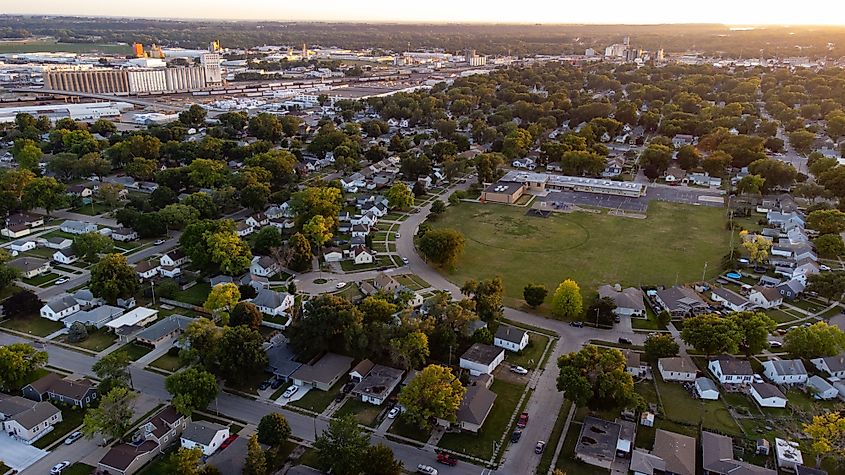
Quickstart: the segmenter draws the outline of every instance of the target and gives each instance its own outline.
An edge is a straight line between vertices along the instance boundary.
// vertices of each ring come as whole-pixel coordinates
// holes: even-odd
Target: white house
[[[71,247],[73,243],[73,240],[67,238],[61,237],[52,237],[54,238],[49,238],[44,241],[44,246],[51,249],[65,249]]]
[[[635,378],[648,377],[648,368],[646,364],[642,362],[640,353],[628,350],[623,350],[623,354],[626,359],[626,371]]]
[[[30,240],[26,240],[20,239],[22,240],[17,240],[12,242],[9,247],[10,250],[16,252],[25,252],[30,250],[35,249],[36,245],[35,241]]]
[[[208,421],[192,421],[187,426],[181,436],[181,447],[189,449],[199,448],[202,452],[204,456],[211,456],[230,435],[228,427]]]
[[[491,374],[500,363],[504,360],[505,354],[504,349],[480,343],[474,343],[460,358],[460,367],[468,370],[472,376],[478,376],[482,374]]]
[[[723,356],[712,360],[708,363],[708,368],[721,384],[747,384],[753,382],[753,369],[748,361],[742,360],[727,356]]]
[[[118,228],[113,232],[111,237],[116,241],[126,242],[131,241],[138,239],[138,235],[137,232],[130,228]]]
[[[323,255],[325,262],[338,262],[342,261],[343,257],[343,251],[339,248],[334,247],[332,248],[326,249]]]
[[[369,234],[370,230],[369,226],[365,224],[353,224],[351,228],[351,237],[365,237]]]
[[[671,357],[667,358],[660,358],[658,361],[658,369],[664,381],[674,381],[691,382],[696,379],[697,372],[697,368],[691,359],[687,357]]]
[[[245,222],[240,221],[235,224],[235,228],[236,234],[240,237],[244,237],[254,232],[254,227]]]
[[[523,330],[513,327],[505,325],[500,325],[494,337],[493,345],[514,352],[518,352],[522,350],[528,345],[529,339],[529,335]]]
[[[750,386],[749,393],[753,398],[761,407],[772,408],[782,408],[786,407],[787,399],[785,395],[775,386],[769,383],[764,382],[762,383],[752,383]]]
[[[711,300],[720,304],[724,307],[736,312],[747,310],[750,305],[749,301],[744,297],[726,288],[717,287],[712,289],[711,294]]]
[[[188,257],[185,254],[181,249],[174,249],[165,254],[161,257],[159,261],[161,266],[165,266],[172,267],[180,266],[184,264],[188,261]]]
[[[61,249],[63,250],[58,250],[53,253],[52,258],[55,262],[62,264],[71,264],[79,260],[73,250],[69,249]]]
[[[364,246],[360,246],[354,250],[353,255],[354,263],[355,265],[372,264],[374,261],[374,255]]]
[[[32,443],[51,431],[53,426],[63,421],[61,411],[49,402],[38,402],[18,396],[12,396],[0,394],[0,425],[4,433],[12,435],[26,443]]]
[[[776,384],[782,385],[805,384],[808,378],[808,374],[800,358],[791,360],[771,360],[763,362],[764,374],[769,380]]]
[[[250,266],[250,272],[254,275],[265,277],[271,277],[279,272],[279,265],[274,259],[268,256],[254,256]]]
[[[718,400],[719,396],[719,392],[715,383],[711,380],[705,377],[696,378],[694,385],[696,392],[701,399],[706,400]]]
[[[245,221],[246,223],[254,228],[259,228],[265,226],[269,223],[269,218],[263,213],[260,212],[255,214],[248,217]]]
[[[749,294],[748,298],[752,304],[758,307],[766,309],[774,308],[780,306],[783,302],[783,297],[777,289],[773,287],[767,287],[755,286]]]
[[[807,392],[812,395],[812,397],[818,400],[829,400],[838,397],[838,390],[826,380],[819,376],[815,375],[808,378],[806,385]]]
[[[294,304],[295,301],[294,296],[286,292],[279,292],[268,289],[260,289],[251,301],[261,312],[269,315],[278,316],[285,314]]]
[[[799,448],[799,444],[795,442],[785,440],[779,438],[775,438],[775,449],[777,466],[782,470],[793,472],[796,472],[796,467],[803,464],[803,455]]]
[[[142,261],[135,265],[135,270],[138,275],[140,279],[145,280],[150,279],[158,275],[159,271],[161,267],[158,261]]]
[[[91,232],[97,232],[98,228],[97,225],[74,220],[67,220],[60,225],[60,230],[67,233],[77,235],[86,233]]]
[[[842,353],[836,356],[817,358],[810,360],[817,369],[826,373],[831,377],[845,379],[845,353]]]
[[[80,311],[80,305],[71,295],[64,295],[50,301],[40,308],[40,316],[53,321],[57,321],[68,316]]]

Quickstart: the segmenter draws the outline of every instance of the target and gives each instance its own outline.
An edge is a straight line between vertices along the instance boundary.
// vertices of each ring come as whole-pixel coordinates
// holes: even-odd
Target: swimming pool
[[[726,276],[727,277],[733,279],[739,279],[743,276],[740,273],[736,272],[729,272],[725,274]]]

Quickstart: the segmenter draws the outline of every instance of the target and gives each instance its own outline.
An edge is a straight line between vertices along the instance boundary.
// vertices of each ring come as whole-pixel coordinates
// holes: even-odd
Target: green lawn
[[[85,215],[90,216],[96,216],[113,210],[106,204],[94,202],[96,203],[81,206],[78,208],[72,209],[71,212]]]
[[[344,260],[340,262],[342,270],[346,272],[376,269],[382,267],[393,267],[394,265],[393,261],[387,256],[382,255],[376,257],[376,260],[371,264],[364,264],[356,265],[352,260]]]
[[[406,421],[403,415],[400,415],[391,425],[387,432],[424,443],[427,442],[431,435],[431,430],[424,430],[419,428],[416,424]]]
[[[61,322],[57,322],[35,315],[25,317],[18,317],[3,321],[0,325],[4,328],[41,337],[49,335],[65,327]]]
[[[543,352],[549,340],[547,336],[529,333],[529,342],[525,349],[518,353],[514,353],[509,351],[506,352],[506,361],[512,364],[524,367],[530,369],[537,367],[540,362]]]
[[[177,356],[172,356],[168,354],[164,354],[164,355],[150,363],[150,366],[170,372],[174,372],[184,366],[184,364],[181,359]]]
[[[88,336],[85,340],[74,343],[69,342],[65,340],[68,344],[96,352],[99,352],[104,350],[113,344],[117,338],[115,334],[107,326],[93,331],[89,331]]]
[[[345,298],[350,301],[354,301],[364,296],[357,285],[354,283],[349,283],[341,290],[335,293],[335,295]]]
[[[56,404],[62,411],[62,422],[53,426],[53,430],[33,443],[34,447],[44,449],[58,440],[65,438],[71,432],[82,424],[85,412],[76,408],[71,408],[68,406]]]
[[[129,343],[115,350],[115,352],[122,352],[128,355],[130,361],[136,361],[145,355],[151,352],[153,349],[149,347],[140,345],[133,342],[134,343]]]
[[[290,403],[291,405],[312,411],[318,413],[322,413],[335,398],[344,384],[349,380],[349,376],[344,376],[328,391],[323,391],[313,388],[304,396],[300,399]]]
[[[563,279],[570,277],[576,279],[584,293],[591,293],[600,285],[606,283],[641,286],[700,280],[705,262],[709,263],[709,278],[718,274],[718,263],[728,249],[730,236],[724,225],[724,210],[720,208],[653,202],[649,205],[648,218],[643,220],[584,213],[558,214],[545,219],[526,216],[525,209],[506,205],[462,203],[458,206],[451,206],[432,224],[436,227],[454,228],[462,232],[466,239],[465,250],[454,270],[447,272],[447,278],[459,285],[469,279],[481,279],[500,274],[505,279],[506,305],[522,305],[522,288],[529,283],[542,283],[552,292]]]
[[[360,399],[348,398],[340,409],[335,412],[334,417],[340,417],[349,414],[353,415],[355,420],[359,423],[371,427],[375,427],[378,421],[377,420],[384,407],[374,405],[369,403],[363,402]]]
[[[207,298],[211,290],[210,284],[206,283],[198,283],[193,286],[183,291],[181,290],[174,293],[173,299],[176,300],[198,306],[202,306]]]
[[[399,283],[407,287],[411,290],[415,291],[430,287],[430,284],[420,277],[414,274],[407,274],[403,275],[393,276]]]
[[[770,309],[766,310],[766,314],[771,318],[778,324],[783,324],[791,322],[799,318],[792,314],[782,310],[778,309]]]
[[[683,387],[680,383],[664,382],[658,373],[654,378],[663,404],[664,413],[667,419],[684,424],[696,426],[702,423],[705,428],[711,428],[723,433],[741,436],[742,432],[731,416],[722,400],[715,401],[695,400]]]
[[[492,384],[490,389],[497,394],[494,405],[481,430],[476,434],[466,432],[445,434],[438,445],[444,448],[485,459],[491,458],[493,454],[492,441],[499,442],[502,435],[508,428],[508,422],[519,401],[524,386],[497,380]]]
[[[95,469],[95,467],[85,464],[81,462],[77,462],[62,471],[62,475],[91,475]]]
[[[34,286],[41,286],[56,279],[60,278],[61,275],[50,272],[48,273],[39,275],[35,277],[31,278],[22,278],[21,280],[25,283]]]

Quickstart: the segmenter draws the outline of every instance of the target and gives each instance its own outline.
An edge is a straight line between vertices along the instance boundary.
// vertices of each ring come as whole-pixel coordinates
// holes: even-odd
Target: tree
[[[362,432],[352,415],[348,415],[334,419],[329,422],[328,429],[318,436],[314,444],[319,453],[320,468],[326,472],[338,475],[358,475],[364,468],[362,464],[366,452],[369,446],[369,437]]]
[[[186,417],[191,415],[196,410],[201,410],[208,406],[218,395],[219,389],[215,376],[205,370],[194,367],[191,367],[170,375],[165,379],[165,387],[172,396],[172,403],[177,410]]]
[[[392,449],[380,443],[379,444],[368,447],[363,458],[362,467],[366,467],[366,473],[369,475],[400,475],[404,473],[403,466],[403,462],[395,458]]]
[[[14,147],[12,149],[12,154],[15,160],[21,168],[34,171],[38,169],[38,166],[43,154],[41,149],[36,142],[30,139],[21,139],[15,141]]]
[[[408,334],[401,338],[395,338],[390,341],[391,358],[394,364],[403,369],[408,370],[422,366],[430,355],[429,351],[428,338],[426,334],[420,331],[416,331]]]
[[[404,417],[415,423],[422,428],[429,428],[432,418],[438,418],[453,422],[456,420],[456,414],[466,390],[459,380],[453,374],[451,368],[435,365],[429,365],[419,372],[401,391],[399,395],[399,401],[406,411]]]
[[[223,184],[226,180],[228,175],[225,162],[199,158],[194,160],[187,166],[188,170],[188,178],[193,185],[200,188],[212,188]]]
[[[247,453],[244,465],[243,472],[244,475],[266,475],[268,472],[266,457],[259,443],[257,435],[253,434],[249,439]]]
[[[268,445],[274,448],[277,448],[283,445],[291,435],[291,428],[285,416],[279,413],[271,413],[262,417],[257,427],[257,431],[258,441],[263,444]]]
[[[26,316],[38,313],[43,304],[36,294],[29,290],[21,289],[3,301],[3,310],[6,318],[15,318],[21,316]],[[15,270],[3,264],[0,268],[0,275],[4,274],[4,269]],[[0,289],[5,288],[8,284],[0,285]]]
[[[403,182],[396,182],[385,194],[388,200],[390,207],[393,208],[404,209],[412,207],[414,204],[414,197],[411,190]]]
[[[92,124],[90,128],[91,132],[107,137],[116,132],[117,132],[117,127],[112,121],[105,119],[98,119]]]
[[[193,104],[186,110],[179,113],[179,121],[187,126],[198,127],[204,125],[207,113],[204,108],[197,104]]]
[[[147,181],[153,179],[156,173],[158,166],[157,161],[139,157],[134,157],[124,167],[124,171],[130,176],[138,180]]]
[[[702,161],[702,168],[710,175],[716,177],[720,177],[724,176],[726,169],[730,165],[732,160],[731,156],[724,152],[720,151],[717,151],[712,153]]]
[[[253,243],[253,250],[255,254],[269,254],[272,249],[280,247],[283,245],[283,241],[280,230],[274,226],[265,226],[256,233]]]
[[[138,277],[134,269],[128,265],[125,255],[120,254],[108,254],[95,264],[91,270],[90,289],[94,296],[102,298],[111,304],[115,304],[118,298],[127,298],[135,295],[139,287]]]
[[[8,251],[4,249],[0,249],[0,289],[4,289],[8,287],[20,276],[19,270],[7,264],[11,256]],[[11,307],[8,300],[4,306],[4,311],[7,316],[11,316],[18,309]]]
[[[330,221],[326,219],[321,215],[316,215],[303,225],[302,232],[315,246],[318,250],[327,242],[331,239],[333,235]]]
[[[823,272],[825,273],[816,274],[809,276],[808,281],[807,291],[816,293],[820,296],[825,298],[828,302],[832,299],[836,298],[840,298],[845,290],[845,273],[837,272]]]
[[[503,143],[502,152],[507,158],[511,159],[523,157],[527,154],[533,142],[533,139],[530,132],[524,129],[517,128],[508,134],[505,138]]]
[[[548,291],[543,284],[529,284],[524,287],[523,294],[524,300],[530,307],[535,308],[539,307],[544,301],[548,293]]]
[[[293,322],[289,328],[287,333],[292,349],[299,354],[314,354],[334,348],[338,348],[350,352],[357,348],[363,338],[364,332],[362,312],[347,300],[331,294],[323,294],[309,300],[305,303],[304,314]]]
[[[116,387],[128,387],[130,380],[129,366],[131,362],[127,353],[118,351],[109,354],[98,359],[91,368],[100,380],[98,388],[101,393],[107,393]]]
[[[238,302],[233,308],[231,312],[230,323],[231,326],[245,325],[255,330],[259,329],[263,320],[263,316],[256,306],[250,302]]]
[[[789,144],[800,154],[805,155],[809,154],[816,139],[816,134],[807,130],[802,128],[789,133]]]
[[[746,175],[736,184],[736,189],[739,194],[756,195],[761,194],[765,184],[765,179],[758,175]]]
[[[479,281],[470,280],[465,282],[461,289],[462,294],[471,297],[475,307],[475,311],[480,319],[488,323],[497,321],[503,314],[503,307],[504,283],[500,275],[496,277]]]
[[[611,326],[614,324],[616,317],[615,311],[616,307],[615,301],[609,297],[600,297],[595,300],[586,311],[585,317],[591,320],[595,319],[596,324],[599,325]]]
[[[737,312],[729,314],[726,318],[732,322],[737,331],[739,349],[743,351],[747,357],[757,354],[768,348],[768,337],[775,329],[777,325],[772,319],[762,312],[754,312],[746,311],[744,312]]]
[[[583,310],[583,301],[578,284],[573,279],[565,279],[557,288],[552,299],[552,312],[556,317],[570,319],[575,318],[581,315]]]
[[[302,272],[311,269],[313,256],[311,246],[308,241],[302,233],[296,233],[289,239],[288,244],[289,253],[288,266],[295,271]]]
[[[107,204],[113,210],[120,202],[121,191],[123,190],[123,186],[115,183],[102,183],[97,193],[98,198]]]
[[[171,473],[177,473],[181,475],[198,475],[201,473],[199,468],[202,463],[203,452],[198,446],[190,449],[183,447],[182,446],[168,457],[167,463],[172,471]]]
[[[734,321],[726,319],[714,314],[705,314],[692,317],[685,320],[681,336],[683,341],[709,356],[716,354],[732,354],[737,352],[740,338]]]
[[[755,235],[753,239],[750,239],[743,242],[742,246],[748,254],[751,262],[758,265],[766,263],[769,258],[769,254],[772,247],[772,242],[760,235]]]
[[[67,341],[74,343],[80,342],[88,338],[88,332],[85,324],[79,321],[75,321],[71,326],[68,331],[67,337]]]
[[[824,234],[813,240],[813,243],[820,257],[831,259],[835,259],[841,256],[845,255],[845,244],[839,234]]]
[[[113,249],[114,241],[109,237],[97,232],[90,232],[78,235],[73,242],[72,248],[75,254],[80,257],[89,262],[95,262],[101,254],[109,254]]]
[[[649,144],[641,154],[639,160],[640,167],[646,170],[656,170],[656,176],[658,176],[667,170],[672,157],[672,149],[668,146],[657,144]]]
[[[217,264],[221,272],[228,275],[238,275],[244,272],[251,265],[252,254],[247,243],[242,240],[236,233],[230,231],[228,232],[220,232],[212,234],[207,237],[207,248],[210,258],[213,263]]]
[[[265,208],[271,193],[271,190],[269,186],[263,183],[256,183],[247,184],[240,192],[240,204],[245,207],[252,209],[254,212]]]
[[[426,259],[440,266],[447,267],[454,266],[457,260],[463,252],[465,243],[465,238],[459,231],[449,228],[437,228],[429,231],[419,239],[419,249]]]
[[[343,203],[343,197],[340,189],[329,186],[323,187],[309,187],[304,190],[294,193],[291,197],[291,206],[297,216],[297,225],[300,226],[309,221],[313,216],[320,215],[330,222],[330,228],[334,230],[337,226],[337,217],[341,210]]]
[[[807,227],[815,230],[822,234],[830,234],[834,233],[838,234],[845,230],[845,213],[836,209],[823,209],[813,211],[807,215],[806,222]]]
[[[754,161],[748,166],[749,172],[753,175],[757,175],[763,178],[766,189],[770,190],[777,187],[786,188],[791,186],[797,178],[798,174],[797,170],[789,163],[777,160],[767,158]]]
[[[44,208],[49,217],[51,211],[61,207],[66,201],[65,190],[65,186],[52,177],[39,177],[33,179],[26,184],[24,188],[21,203],[23,209]]]
[[[446,209],[446,203],[438,199],[434,201],[431,205],[430,210],[432,214],[436,216],[442,214]]]
[[[565,397],[571,401],[577,406],[604,407],[626,407],[640,404],[641,398],[635,391],[632,377],[626,370],[626,360],[620,350],[600,348],[589,344],[577,352],[569,353],[561,356],[558,361],[560,371],[557,381],[557,389],[565,392]]]
[[[274,114],[266,113],[260,113],[249,120],[248,130],[249,134],[261,140],[265,140],[276,143],[280,141],[283,137],[285,132],[282,124]]]
[[[810,423],[803,424],[803,428],[805,435],[811,439],[812,443],[811,447],[816,456],[816,466],[819,467],[823,459],[827,457],[832,457],[840,461],[845,457],[845,416],[841,412],[833,411],[825,411],[824,413],[815,415]]]
[[[687,171],[698,167],[701,160],[701,155],[697,148],[692,145],[687,144],[680,147],[677,152],[677,157],[678,165],[683,169]]]
[[[228,310],[240,301],[241,296],[237,285],[233,283],[219,283],[212,288],[203,306],[213,314],[220,317],[226,323],[229,318]]]
[[[181,337],[185,350],[180,352],[180,358],[187,362],[200,365],[212,372],[216,372],[217,359],[220,348],[220,344],[222,337],[223,329],[207,318],[202,317],[195,320],[188,325]]]
[[[227,327],[224,331],[220,343],[217,365],[219,374],[228,384],[237,386],[241,384],[253,375],[264,370],[267,365],[267,357],[263,347],[264,339],[261,334],[257,331],[245,326],[238,326],[234,327]]]
[[[134,414],[133,406],[138,394],[125,387],[115,387],[100,398],[99,406],[88,409],[83,421],[82,433],[90,440],[97,433],[102,434],[104,438],[119,440],[131,428]]]
[[[478,177],[478,183],[481,185],[485,183],[492,183],[499,179],[502,175],[501,168],[505,162],[505,156],[499,153],[482,153],[476,157],[476,169]]]
[[[48,356],[45,351],[39,351],[27,344],[23,343],[15,343],[10,345],[0,346],[0,389],[7,391],[13,390],[28,376],[38,369],[44,366],[47,362]]]
[[[845,350],[845,334],[836,326],[820,321],[808,327],[800,327],[789,331],[784,337],[784,350],[789,353],[792,357],[809,359],[819,357],[834,356]]]
[[[182,200],[182,204],[189,206],[197,210],[200,219],[216,219],[219,215],[219,210],[217,205],[209,194],[202,192],[197,192],[189,195]]]
[[[680,348],[678,344],[670,334],[660,333],[650,335],[645,341],[644,346],[644,352],[645,356],[648,361],[655,362],[661,358],[677,356]]]
[[[159,218],[163,220],[168,228],[178,230],[183,229],[188,225],[199,220],[199,212],[193,207],[182,204],[174,203],[166,206],[158,212]]]

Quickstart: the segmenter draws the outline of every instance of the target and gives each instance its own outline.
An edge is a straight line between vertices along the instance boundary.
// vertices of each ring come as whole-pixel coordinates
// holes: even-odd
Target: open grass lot
[[[144,346],[134,343],[129,343],[117,349],[116,352],[122,352],[127,354],[130,361],[136,361],[145,355],[151,352],[152,348]]]
[[[304,396],[300,399],[290,403],[291,405],[319,413],[325,410],[338,394],[343,386],[349,380],[349,376],[344,376],[328,391],[323,391],[313,388]]]
[[[529,342],[525,349],[518,353],[514,353],[509,351],[506,352],[506,361],[511,364],[521,366],[530,369],[537,367],[540,362],[543,352],[548,343],[549,339],[547,336],[541,335],[534,333],[529,333]]]
[[[356,265],[352,260],[344,260],[340,263],[343,271],[348,272],[370,270],[385,267],[393,267],[394,263],[390,258],[390,256],[381,255],[376,257],[376,260],[371,264],[364,264]]]
[[[207,298],[211,290],[210,284],[206,283],[199,283],[185,290],[181,290],[174,293],[173,299],[176,300],[198,306],[202,306]]]
[[[96,216],[108,212],[112,211],[112,208],[104,203],[94,202],[93,205],[91,204],[84,205],[74,209],[70,210],[71,212],[85,215],[90,216]]]
[[[23,278],[22,281],[27,284],[34,286],[42,286],[59,278],[61,275],[50,272],[47,273],[39,275],[35,277],[31,278]]]
[[[770,309],[766,311],[767,315],[778,324],[784,324],[789,323],[801,317],[796,316],[793,312],[776,309]]]
[[[399,283],[405,286],[414,291],[419,290],[430,287],[430,284],[420,277],[414,274],[406,274],[402,275],[394,276],[394,277]]]
[[[160,357],[152,362],[150,366],[167,371],[171,372],[175,372],[183,366],[182,360],[177,356],[172,356],[168,354],[165,354]]]
[[[416,424],[409,422],[401,415],[391,424],[388,433],[397,435],[421,442],[425,443],[431,437],[431,431],[420,429]]]
[[[84,418],[85,412],[76,408],[71,408],[65,405],[58,405],[62,412],[62,422],[53,426],[53,430],[33,443],[34,447],[44,449],[58,440],[63,439],[71,432],[82,424]]]
[[[56,322],[34,315],[30,316],[13,318],[3,321],[0,325],[4,328],[24,333],[42,337],[49,335],[65,326],[60,322]]]
[[[520,385],[495,380],[490,389],[497,394],[494,405],[481,430],[478,434],[467,433],[451,433],[445,434],[438,445],[447,449],[488,460],[493,454],[492,441],[499,442],[502,435],[508,428],[508,423],[512,414],[516,407],[524,387]]]
[[[97,352],[103,351],[114,343],[116,339],[115,335],[109,327],[104,327],[95,331],[90,331],[87,338],[81,341],[73,343],[66,341],[65,342],[71,345]]]
[[[77,462],[69,467],[62,471],[62,475],[90,475],[95,469],[95,467],[85,464],[81,462]]]
[[[335,295],[342,297],[350,301],[354,301],[364,296],[356,284],[351,283],[346,285],[343,289],[335,293]]]
[[[369,403],[363,402],[359,399],[352,398],[348,398],[340,409],[335,412],[335,417],[340,417],[348,414],[352,414],[357,422],[369,427],[375,427],[379,415],[385,407],[383,406],[377,406]]]
[[[724,211],[720,208],[652,202],[649,206],[647,219],[643,220],[584,213],[554,215],[546,219],[526,216],[524,208],[503,205],[462,203],[458,206],[451,206],[432,224],[436,227],[454,228],[462,232],[466,239],[465,250],[455,269],[447,273],[448,278],[459,285],[469,279],[480,279],[500,275],[505,279],[506,305],[522,304],[522,288],[530,282],[543,283],[552,294],[559,282],[568,277],[575,278],[584,293],[592,292],[603,283],[620,283],[624,285],[671,284],[699,280],[705,262],[711,263],[708,268],[709,278],[718,273],[718,263],[728,249],[730,236],[724,225]]]
[[[663,408],[666,418],[672,421],[695,426],[702,424],[704,428],[710,428],[726,434],[741,436],[742,432],[721,400],[713,401],[696,400],[688,393],[680,383],[666,382],[657,374],[655,380],[663,404]]]

